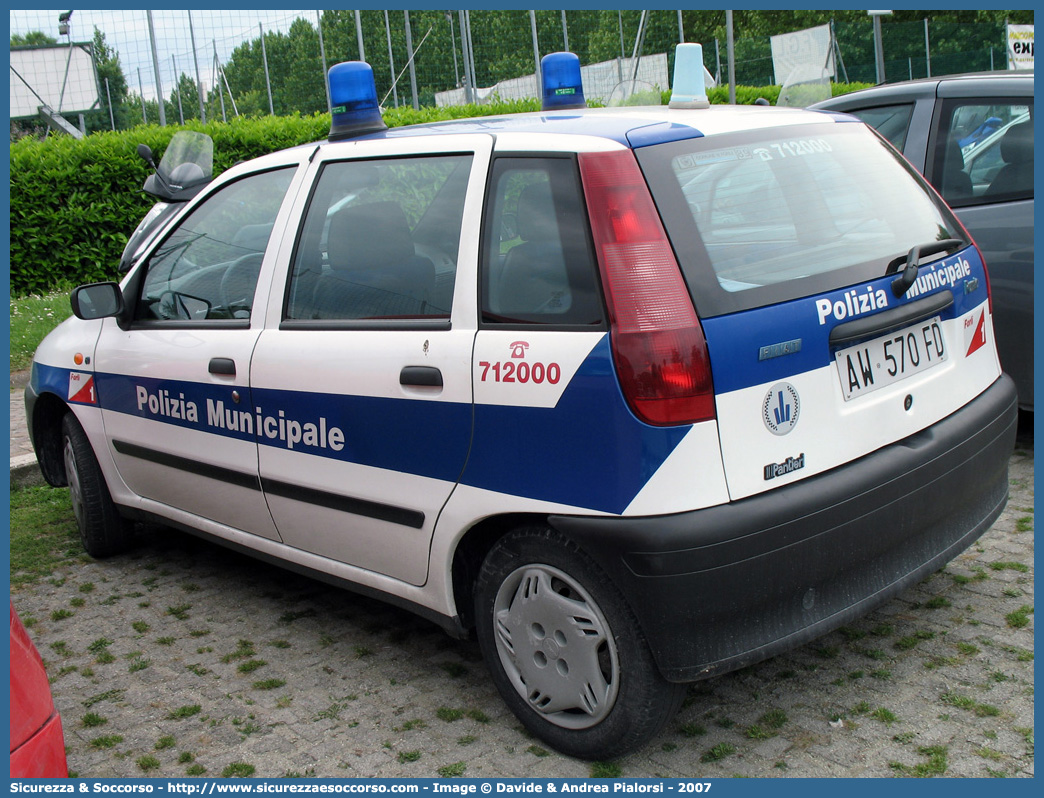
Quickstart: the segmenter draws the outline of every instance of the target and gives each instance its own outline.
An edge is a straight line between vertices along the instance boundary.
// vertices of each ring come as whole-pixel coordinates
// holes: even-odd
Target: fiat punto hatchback
[[[662,107],[583,109],[580,88],[563,85],[574,61],[559,54],[544,70],[550,107],[543,112],[384,130],[375,100],[344,99],[370,68],[355,62],[331,70],[334,116],[330,140],[273,154],[229,169],[142,234],[126,280],[81,287],[73,293],[74,317],[49,335],[36,354],[26,405],[39,462],[51,485],[69,485],[82,539],[91,555],[112,555],[128,545],[133,520],[159,520],[409,608],[462,637],[475,634],[503,699],[533,733],[560,751],[587,758],[615,757],[647,742],[671,718],[689,683],[756,662],[837,628],[945,565],[987,530],[1004,506],[1016,421],[1015,391],[997,362],[987,271],[976,245],[931,187],[869,127],[851,117],[783,108],[707,106],[700,87]]]

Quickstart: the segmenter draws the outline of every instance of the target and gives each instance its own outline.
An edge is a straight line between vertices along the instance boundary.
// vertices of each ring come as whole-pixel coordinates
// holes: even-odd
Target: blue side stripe
[[[312,424],[317,438],[322,430],[325,446],[296,441],[291,449],[346,462],[452,482],[456,482],[467,460],[462,483],[486,490],[621,514],[691,428],[687,427],[653,427],[640,422],[629,410],[617,384],[607,336],[603,337],[580,367],[554,408],[481,405],[312,393],[286,390],[236,388],[244,396],[240,404],[232,403],[230,386],[100,373],[94,374],[97,392],[102,408],[158,422],[281,448],[291,448],[282,431],[291,420],[301,426]],[[37,386],[64,396],[70,370],[37,365]],[[343,432],[343,446],[338,451],[330,445],[332,429]],[[468,455],[474,411],[474,446]],[[257,464],[244,462],[243,470],[252,470]],[[256,434],[260,416],[262,435]]]
[[[603,337],[580,367],[554,409],[484,405],[476,405],[474,445],[462,480],[463,484],[492,491],[577,506],[617,514],[622,513],[692,427],[653,427],[640,422],[630,411],[618,387],[607,335]],[[692,473],[692,480],[699,480],[699,474]]]

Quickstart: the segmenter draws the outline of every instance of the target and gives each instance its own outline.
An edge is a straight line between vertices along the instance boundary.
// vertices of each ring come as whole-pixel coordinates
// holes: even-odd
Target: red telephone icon
[[[518,341],[509,345],[512,349],[512,358],[521,359],[525,357],[525,351],[529,348],[529,344],[524,341]]]

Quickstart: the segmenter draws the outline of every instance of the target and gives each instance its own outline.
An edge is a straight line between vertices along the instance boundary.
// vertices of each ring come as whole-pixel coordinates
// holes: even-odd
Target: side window
[[[597,325],[603,322],[603,307],[598,287],[597,266],[588,243],[585,209],[575,163],[569,158],[498,158],[493,165],[490,191],[487,199],[486,226],[482,259],[482,310],[484,323],[503,324]]]
[[[910,104],[891,105],[855,110],[847,112],[857,117],[876,130],[901,152],[905,145],[914,106]]]
[[[932,183],[949,203],[958,207],[1033,197],[1033,150],[1032,101],[1021,98],[1016,100],[995,100],[950,101],[943,105],[932,165]]]
[[[245,177],[218,190],[194,209],[154,252],[148,261],[135,316],[137,320],[169,320],[194,321],[249,318],[260,267],[276,217],[296,168],[291,167]]]
[[[288,290],[285,318],[292,320],[336,320],[448,318],[451,310],[464,203],[473,156],[460,154],[327,163],[317,181],[300,234]]]

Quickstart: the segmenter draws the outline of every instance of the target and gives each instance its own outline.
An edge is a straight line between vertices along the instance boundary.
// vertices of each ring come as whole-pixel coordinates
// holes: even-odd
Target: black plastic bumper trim
[[[1017,423],[1016,397],[1013,382],[1005,374],[973,402],[926,430],[837,469],[741,501],[672,516],[633,518],[549,517],[550,524],[574,538],[599,562],[632,605],[663,675],[671,681],[690,681],[740,668],[809,641],[865,613],[946,564],[984,533],[999,515],[1008,497],[1007,464],[1013,448]]]

